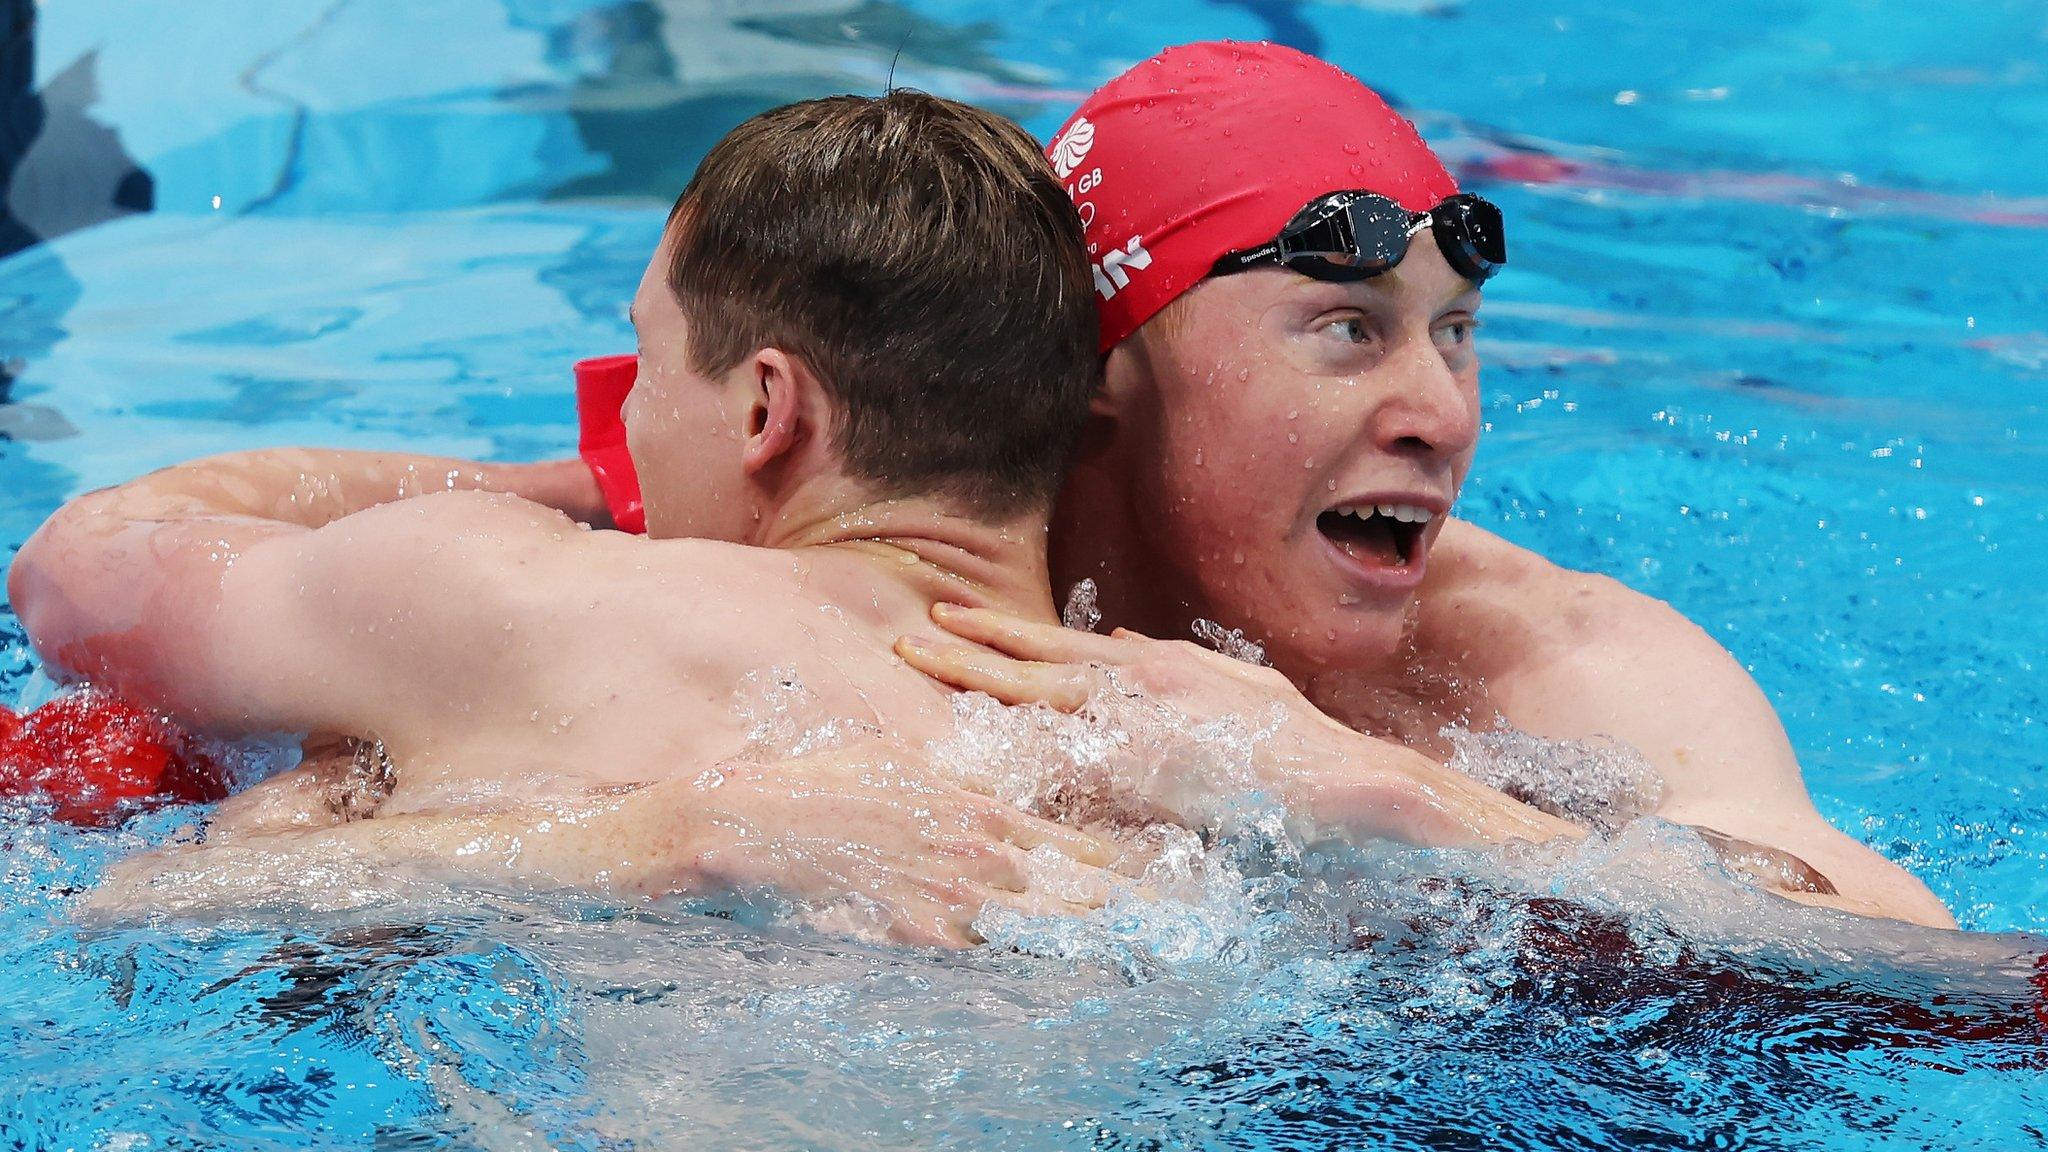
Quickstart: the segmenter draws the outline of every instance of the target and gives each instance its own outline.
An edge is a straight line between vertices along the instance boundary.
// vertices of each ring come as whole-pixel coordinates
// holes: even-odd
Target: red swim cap
[[[55,819],[78,825],[103,824],[142,802],[214,802],[229,794],[228,770],[205,755],[191,739],[162,718],[103,692],[89,690],[57,698],[23,717],[0,705],[0,798],[38,793],[52,804]]]
[[[1407,121],[1352,75],[1306,54],[1273,44],[1219,41],[1172,47],[1106,83],[1084,102],[1047,148],[1047,156],[1081,213],[1101,304],[1101,351],[1106,353],[1207,274],[1224,253],[1268,242],[1306,204],[1327,192],[1364,190],[1388,196],[1412,211],[1426,211],[1458,191],[1456,182]]]

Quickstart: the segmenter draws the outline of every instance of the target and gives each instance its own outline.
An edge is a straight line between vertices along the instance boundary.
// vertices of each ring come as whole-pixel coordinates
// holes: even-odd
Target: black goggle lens
[[[1453,195],[1428,213],[1411,213],[1389,198],[1369,193],[1336,193],[1313,202],[1291,221],[1272,246],[1260,253],[1231,253],[1219,260],[1215,272],[1226,273],[1273,261],[1311,278],[1328,281],[1356,281],[1380,275],[1397,265],[1406,254],[1414,234],[1425,229],[1431,231],[1451,266],[1476,284],[1493,276],[1505,262],[1504,232],[1499,208],[1474,194]]]
[[[1318,279],[1355,280],[1380,275],[1395,266],[1407,253],[1411,214],[1391,201],[1375,196],[1356,199],[1339,207],[1329,224],[1342,226],[1346,234],[1331,244],[1326,233],[1315,238],[1325,241],[1314,250],[1292,251],[1286,239],[1281,240],[1282,259],[1288,266]]]
[[[1448,262],[1462,275],[1476,282],[1482,282],[1495,274],[1506,261],[1503,221],[1498,207],[1472,194],[1461,194],[1447,200],[1432,211],[1432,231]]]

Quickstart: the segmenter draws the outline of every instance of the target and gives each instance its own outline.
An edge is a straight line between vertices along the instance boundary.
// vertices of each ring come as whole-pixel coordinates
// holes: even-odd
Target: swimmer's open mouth
[[[1319,531],[1349,557],[1362,563],[1389,568],[1406,568],[1420,555],[1422,536],[1434,514],[1431,510],[1415,505],[1403,504],[1340,506],[1323,512],[1316,521]]]

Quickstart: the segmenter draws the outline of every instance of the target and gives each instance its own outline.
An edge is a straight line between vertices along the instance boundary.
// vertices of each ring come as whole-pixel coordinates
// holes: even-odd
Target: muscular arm
[[[79,498],[62,508],[22,547],[9,576],[12,601],[40,655],[56,669],[84,676],[212,731],[382,732],[450,657],[445,631],[471,601],[485,601],[510,566],[577,529],[563,514],[527,501],[480,491],[491,484],[515,486],[566,504],[576,501],[575,475],[559,465],[500,468],[385,454],[278,451],[237,454],[192,462]],[[408,501],[421,488],[439,495]]]
[[[404,897],[422,883],[528,891],[579,891],[622,899],[743,894],[772,887],[802,902],[827,926],[879,931],[900,942],[956,946],[974,941],[971,924],[985,903],[996,902],[1034,915],[1078,913],[1103,904],[1123,882],[1104,868],[1117,856],[1111,846],[930,776],[895,748],[870,746],[831,750],[771,764],[726,763],[714,773],[491,810],[403,814],[309,829],[247,828],[200,845],[147,854],[115,865],[85,904],[88,915],[119,917],[348,904]]]
[[[1794,750],[1775,711],[1753,678],[1711,637],[1667,606],[1603,578],[1560,572],[1546,597],[1550,613],[1564,607],[1584,625],[1564,642],[1535,649],[1541,672],[1503,678],[1500,704],[1515,726],[1550,739],[1609,736],[1640,750],[1662,774],[1666,789],[1657,815],[1793,854],[1833,883],[1838,895],[1806,901],[1938,927],[1956,926],[1946,908],[1910,873],[1826,823],[1807,792]]]
[[[121,494],[123,507],[149,508],[156,516],[237,517],[315,528],[370,507],[441,491],[483,491],[515,495],[560,511],[583,523],[601,527],[610,522],[604,499],[586,465],[574,459],[515,464],[484,463],[462,459],[393,452],[287,448],[231,453],[180,464],[74,501],[52,517],[52,526],[67,520],[72,509],[114,492]]]

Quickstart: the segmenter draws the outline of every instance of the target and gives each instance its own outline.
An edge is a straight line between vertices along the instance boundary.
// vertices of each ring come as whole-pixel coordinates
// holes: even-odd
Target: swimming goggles
[[[1467,192],[1451,196],[1427,212],[1411,212],[1390,198],[1375,193],[1350,191],[1325,194],[1302,209],[1269,244],[1224,254],[1212,269],[1211,275],[1226,275],[1266,264],[1277,264],[1317,280],[1347,282],[1375,277],[1397,266],[1406,254],[1413,236],[1429,229],[1452,268],[1476,285],[1492,277],[1507,260],[1501,211],[1489,201]]]

